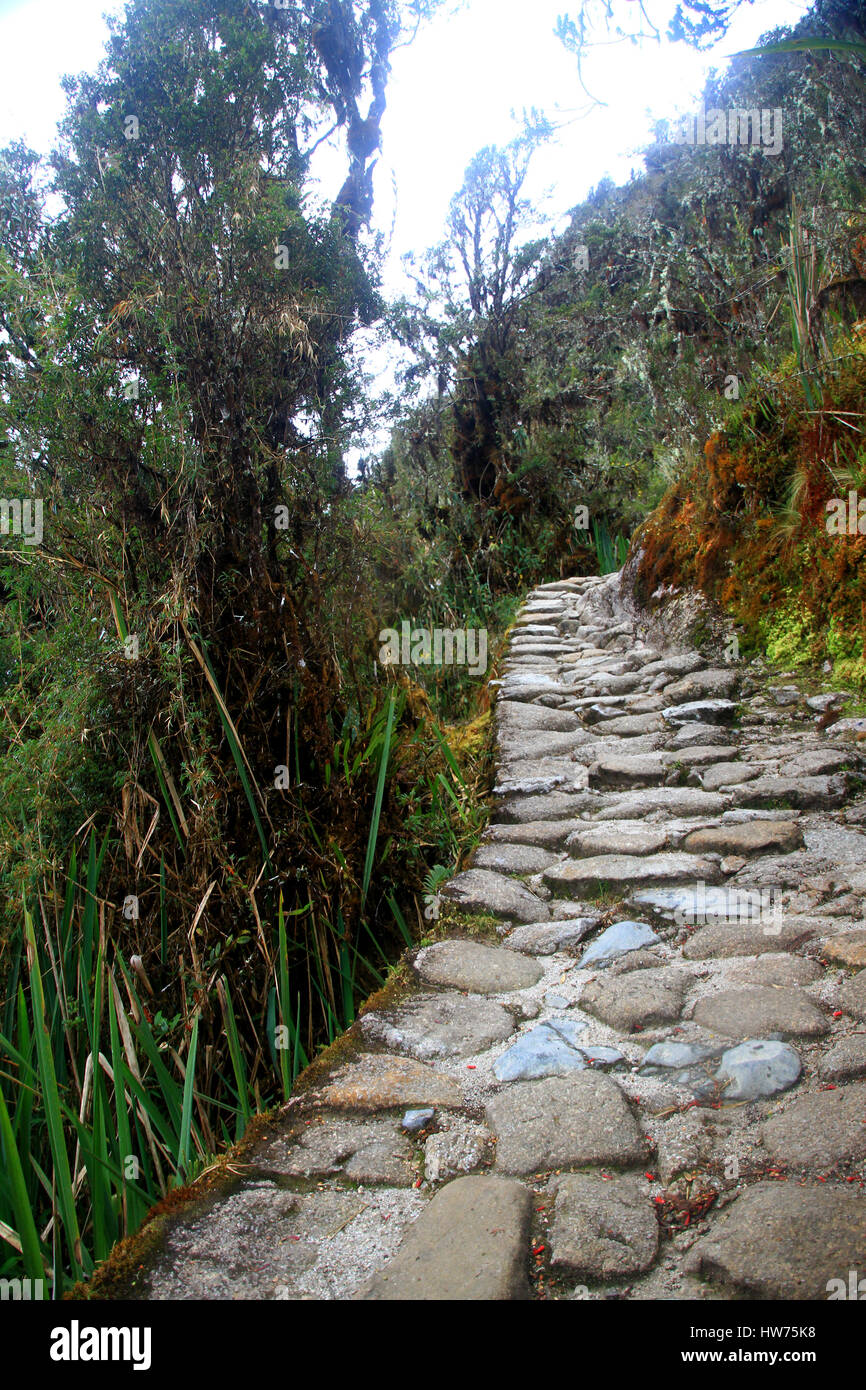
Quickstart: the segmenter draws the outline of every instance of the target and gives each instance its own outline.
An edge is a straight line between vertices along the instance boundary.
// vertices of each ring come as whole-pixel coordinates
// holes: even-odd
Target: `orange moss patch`
[[[859,496],[866,496],[866,457],[856,449],[861,436],[851,427],[866,417],[866,345],[862,335],[855,334],[839,348],[839,357],[825,369],[822,412],[807,410],[798,378],[779,380],[773,394],[746,404],[739,422],[726,432],[717,431],[706,442],[703,459],[673,484],[637,533],[632,548],[642,550],[636,578],[639,599],[649,606],[660,589],[696,588],[723,605],[756,644],[769,613],[794,595],[810,613],[813,630],[826,633],[832,620],[838,632],[866,638],[866,536],[828,536],[826,504],[834,496],[847,497],[851,476],[859,485]]]

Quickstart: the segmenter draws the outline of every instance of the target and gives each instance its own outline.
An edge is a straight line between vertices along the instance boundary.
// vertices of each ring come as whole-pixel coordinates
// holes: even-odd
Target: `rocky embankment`
[[[404,964],[402,981],[367,1010],[324,1067],[312,1068],[296,1098],[234,1155],[202,1199],[151,1222],[94,1290],[148,1299],[512,1299],[531,1298],[727,1299],[740,1296],[820,1300],[866,1274],[866,803],[857,720],[831,722],[833,695],[813,696],[734,662],[713,666],[694,651],[652,646],[612,577],[548,584],[530,595],[516,623],[497,706],[500,759],[495,814],[471,867],[446,885],[442,930]]]

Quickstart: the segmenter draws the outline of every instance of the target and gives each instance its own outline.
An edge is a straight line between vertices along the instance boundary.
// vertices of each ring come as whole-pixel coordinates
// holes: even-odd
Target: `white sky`
[[[568,0],[469,0],[462,12],[444,13],[423,31],[413,46],[395,53],[376,184],[376,222],[387,234],[394,225],[388,281],[399,282],[399,255],[408,249],[421,250],[439,240],[448,204],[472,155],[486,143],[505,143],[517,130],[510,113],[533,105],[548,112],[578,113],[587,103],[577,81],[575,62],[553,35],[557,15],[568,10]],[[598,51],[587,68],[588,86],[607,105],[573,122],[537,159],[533,192],[542,212],[542,193],[550,187],[549,222],[560,220],[606,174],[621,182],[641,163],[634,154],[649,136],[650,119],[693,108],[711,59],[684,46],[648,43],[638,46],[620,44]],[[102,14],[122,12],[122,0],[0,0],[0,145],[18,136],[43,153],[50,148],[65,103],[59,82],[63,73],[92,69],[101,56],[106,29]],[[745,8],[713,60],[721,67],[724,56],[752,44],[762,31],[797,19],[809,6],[802,0],[760,0]],[[666,20],[673,0],[648,0],[648,12]],[[631,0],[617,0],[616,11],[630,20],[637,8]]]

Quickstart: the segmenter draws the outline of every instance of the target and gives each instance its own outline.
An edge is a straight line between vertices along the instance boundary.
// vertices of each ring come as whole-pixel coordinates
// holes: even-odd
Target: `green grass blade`
[[[16,1221],[16,1233],[21,1243],[21,1254],[26,1276],[32,1279],[43,1279],[45,1274],[40,1244],[32,1209],[28,1195],[26,1182],[2,1088],[0,1086],[0,1136],[13,1209]]]
[[[362,886],[360,910],[362,912],[371,880],[385,788],[387,769],[391,745],[391,736],[394,720],[396,694],[393,690],[390,695],[387,720],[380,761],[377,785],[367,847]]]
[[[34,1029],[43,1103],[53,1162],[59,1207],[73,1275],[77,1280],[83,1273],[81,1236],[79,1228],[55,1069],[45,1013],[45,1005],[40,966],[32,919],[25,906],[24,911],[24,926],[28,949]]]
[[[194,1092],[194,1081],[200,1016],[197,1012],[193,1023],[186,1065],[186,1073],[184,1083],[180,1139],[177,1164],[179,1173],[184,1180],[187,1176],[190,1164],[190,1141],[192,1125],[192,1111]]]
[[[236,1141],[241,1138],[252,1116],[252,1110],[249,1103],[249,1085],[235,1016],[228,985],[222,979],[217,982],[217,991],[226,1027],[230,1057],[234,1074],[240,1110],[237,1119]]]

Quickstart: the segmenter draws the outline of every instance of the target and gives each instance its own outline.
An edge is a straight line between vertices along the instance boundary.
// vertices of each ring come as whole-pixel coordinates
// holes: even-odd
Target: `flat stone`
[[[696,830],[685,839],[683,849],[693,853],[716,853],[748,856],[775,851],[785,853],[799,848],[803,843],[802,831],[796,822],[759,820],[737,825],[723,825],[713,828]]]
[[[851,691],[838,691],[836,692],[828,692],[814,696],[807,697],[805,703],[811,710],[821,713],[835,706],[843,704],[847,700],[851,698]]]
[[[551,694],[563,694],[564,690],[560,681],[553,676],[536,669],[524,674],[515,672],[507,676],[503,681],[501,689],[502,698],[509,702],[532,702],[540,696]]]
[[[866,1075],[866,1034],[855,1034],[848,1037],[843,1038],[818,1059],[817,1070],[822,1079],[829,1081],[845,1081],[855,1079]]]
[[[665,687],[664,692],[668,704],[675,705],[687,701],[695,701],[704,696],[723,697],[729,696],[736,690],[739,683],[739,675],[737,671],[729,668],[710,668],[696,671]]]
[[[666,769],[659,755],[648,754],[631,757],[608,757],[597,761],[590,766],[588,774],[589,785],[595,787],[619,789],[660,783],[664,780]]]
[[[626,1064],[627,1060],[618,1048],[597,1045],[595,1046],[582,1046],[581,1050],[589,1066],[596,1066],[601,1068],[610,1067],[617,1067],[622,1064]]]
[[[866,718],[858,717],[851,717],[837,720],[828,730],[828,735],[834,738],[839,737],[847,739],[855,739],[857,735],[866,733]]]
[[[672,1116],[664,1125],[657,1137],[657,1157],[655,1166],[660,1180],[667,1185],[677,1175],[705,1169],[713,1158],[714,1140],[703,1112],[690,1108],[683,1113]]]
[[[256,1169],[301,1178],[340,1175],[348,1179],[365,1183],[386,1183],[393,1186],[410,1186],[416,1178],[411,1144],[394,1120],[367,1119],[362,1121],[344,1117],[321,1117],[317,1116],[288,1135],[267,1143],[264,1148],[250,1155],[249,1161]]]
[[[717,746],[697,745],[668,750],[661,754],[662,760],[666,767],[677,763],[685,767],[696,767],[701,765],[732,761],[736,758],[737,750],[736,746],[723,744]]]
[[[769,692],[775,704],[780,707],[785,707],[798,703],[802,697],[802,693],[797,686],[788,685],[786,686],[774,686],[769,687]]]
[[[503,874],[523,874],[540,872],[556,862],[556,855],[539,847],[523,844],[514,844],[494,845],[489,844],[480,846],[476,851],[473,860],[473,868],[491,870]]]
[[[652,1046],[644,1056],[639,1070],[642,1075],[658,1075],[673,1071],[681,1071],[718,1058],[724,1049],[719,1045],[714,1045],[666,1040]]]
[[[573,712],[508,701],[500,698],[496,706],[496,715],[500,727],[505,729],[520,728],[530,730],[538,730],[568,732],[579,729],[580,725],[577,717]]]
[[[762,1182],[746,1190],[714,1221],[711,1231],[694,1245],[686,1260],[686,1271],[760,1300],[827,1301],[832,1279],[847,1282],[850,1269],[861,1270],[866,1262],[866,1201],[862,1196],[817,1184],[808,1187],[778,1182]]]
[[[842,1009],[852,1017],[862,1020],[866,1020],[866,970],[863,970],[843,985],[839,992],[839,999]]]
[[[705,660],[695,651],[683,652],[656,658],[644,667],[644,675],[650,675],[663,674],[669,676],[681,676],[705,667]]]
[[[837,772],[850,761],[850,754],[836,749],[822,749],[824,750],[805,751],[780,768],[780,775],[789,778],[796,778]]]
[[[847,784],[843,773],[830,776],[820,776],[791,778],[780,776],[764,776],[732,790],[732,797],[738,806],[772,805],[782,804],[799,809],[816,808],[827,809],[843,804],[847,794]]]
[[[544,871],[543,880],[553,893],[560,896],[604,885],[612,888],[633,884],[654,884],[675,881],[694,881],[696,876],[711,879],[717,877],[718,869],[714,862],[697,858],[685,853],[670,852],[656,855],[634,856],[624,854],[596,856],[583,859],[566,859]]]
[[[587,1063],[577,1045],[577,1038],[588,1026],[580,1020],[557,1019],[542,1023],[520,1038],[498,1058],[493,1068],[495,1076],[501,1081],[527,1080],[550,1076],[563,1076],[575,1071],[582,1071]]]
[[[498,918],[515,920],[519,922],[535,922],[545,920],[550,916],[545,904],[533,894],[525,885],[485,869],[476,868],[457,875],[440,889],[440,896],[454,903],[465,912],[484,913]]]
[[[722,813],[729,803],[727,797],[699,789],[683,787],[659,787],[623,793],[610,793],[604,803],[596,808],[596,819],[601,820],[639,819],[658,812],[664,812],[672,816],[712,816]]]
[[[658,1222],[645,1184],[627,1176],[608,1181],[597,1175],[565,1175],[557,1181],[553,1221],[550,1239],[552,1266],[583,1278],[610,1280],[644,1272],[651,1267],[657,1255],[659,1236]]]
[[[500,769],[493,791],[495,796],[526,795],[542,794],[559,789],[568,792],[582,791],[587,785],[587,774],[584,766],[566,757],[537,759],[520,759]]]
[[[695,700],[669,706],[662,711],[662,717],[667,723],[679,726],[692,723],[700,723],[714,725],[730,725],[734,720],[739,706],[735,702],[724,699]]]
[[[302,1194],[287,1192],[275,1181],[246,1182],[208,1206],[200,1216],[188,1211],[169,1225],[153,1267],[149,1271],[143,1296],[150,1300],[260,1301],[289,1296],[299,1298],[310,1297],[310,1278],[315,1289],[317,1269],[325,1248],[333,1259],[335,1250],[345,1256],[353,1241],[347,1230],[363,1215],[366,1201],[354,1192],[319,1191]],[[414,1202],[409,1190],[396,1189],[390,1195],[399,1199],[396,1208]]]
[[[605,721],[604,730],[606,735],[615,735],[626,738],[651,733],[659,733],[664,727],[662,717],[655,713],[636,715],[626,715]]]
[[[745,1039],[763,1038],[768,1035],[817,1037],[827,1032],[828,1026],[824,1015],[811,999],[799,989],[773,986],[758,986],[750,989],[730,989],[702,998],[695,1007],[693,1018],[696,1023],[714,1032]]]
[[[573,793],[556,791],[544,796],[530,795],[508,798],[501,804],[500,813],[505,820],[514,823],[523,823],[537,821],[576,820],[583,811],[595,810],[598,805],[598,795],[587,791]]]
[[[823,957],[829,961],[852,967],[866,967],[866,930],[855,930],[838,936],[822,940],[820,944]]]
[[[639,1075],[663,1078],[668,1083],[688,1091],[697,1098],[723,1099],[723,1090],[715,1074],[715,1068],[724,1049],[723,1045],[717,1044],[713,1046],[696,1043],[677,1043],[669,1041],[654,1046],[647,1053],[639,1070]]]
[[[751,1040],[725,1052],[715,1074],[716,1081],[724,1085],[724,1100],[729,1101],[746,1101],[774,1095],[789,1089],[798,1081],[803,1067],[798,1054],[789,1044],[766,1040]]]
[[[410,1058],[385,1054],[361,1054],[345,1066],[337,1070],[319,1090],[304,1094],[304,1098],[321,1107],[370,1111],[413,1105],[440,1107],[456,1107],[462,1103],[461,1092],[453,1080],[430,1066]]]
[[[759,918],[745,921],[712,923],[695,931],[682,948],[685,959],[699,960],[792,951],[810,939],[814,930],[807,919],[783,917],[780,923],[762,922]]]
[[[576,944],[582,939],[598,924],[599,918],[595,917],[581,917],[549,923],[523,925],[511,932],[504,940],[503,945],[509,949],[537,956],[547,956]]]
[[[644,1161],[645,1149],[642,1134],[617,1083],[606,1075],[588,1068],[571,1076],[516,1083],[488,1102],[487,1120],[497,1137],[496,1166],[503,1172],[518,1174],[597,1163],[627,1166]]]
[[[804,850],[797,850],[783,856],[773,855],[761,856],[748,862],[744,870],[738,873],[735,883],[729,885],[729,892],[734,888],[741,890],[764,890],[771,904],[774,894],[780,894],[783,888],[800,889],[808,887],[807,880],[823,875],[833,865],[821,855]]]
[[[583,825],[581,821],[564,819],[531,821],[515,824],[491,824],[485,833],[485,843],[500,844],[523,844],[544,847],[551,849],[563,845],[576,828]]]
[[[569,834],[565,842],[574,857],[614,854],[647,855],[655,853],[665,848],[669,838],[667,829],[663,827],[644,826],[639,822],[615,822],[580,828]]]
[[[505,1041],[514,1030],[514,1019],[502,1006],[480,996],[448,992],[410,997],[395,1010],[366,1012],[358,1023],[366,1039],[383,1045],[395,1052],[406,1052],[422,1060],[469,1055],[484,1051],[495,1043]]]
[[[772,1159],[797,1169],[814,1168],[822,1175],[837,1164],[866,1158],[866,1083],[856,1083],[849,1086],[808,1095],[802,1094],[794,1098],[783,1113],[775,1115],[763,1124],[761,1134],[763,1145]]]
[[[575,749],[572,753],[572,758],[589,769],[597,762],[623,758],[623,748],[627,749],[627,758],[656,756],[661,735],[646,735],[633,737],[626,743],[619,737],[604,737],[605,731],[603,727],[599,732],[599,736]]]
[[[580,997],[580,1009],[592,1014],[610,1027],[624,1033],[645,1028],[653,1024],[677,1020],[680,1015],[685,991],[689,978],[685,973],[667,966],[633,971],[615,976],[590,981],[585,987]]]
[[[375,1301],[491,1301],[528,1299],[529,1291],[525,1272],[531,1217],[531,1193],[522,1184],[489,1174],[457,1178],[440,1189],[408,1232],[392,1260],[355,1297]]]
[[[424,1174],[428,1182],[435,1184],[471,1171],[490,1160],[492,1148],[492,1138],[485,1126],[461,1118],[452,1117],[451,1127],[430,1136],[425,1143],[424,1158]]]
[[[421,950],[415,960],[415,970],[428,983],[483,994],[507,993],[530,987],[540,979],[543,973],[539,966],[513,951],[464,940],[451,940],[434,944]]]
[[[678,725],[675,733],[669,743],[669,748],[674,751],[697,747],[705,748],[715,746],[727,746],[731,737],[731,730],[700,721],[687,721]]]
[[[660,937],[645,923],[624,920],[611,925],[593,942],[585,950],[580,961],[580,969],[607,964],[610,960],[644,946],[657,943]]]
[[[726,972],[726,978],[732,982],[740,980],[752,985],[804,986],[813,983],[821,977],[822,971],[817,963],[809,959],[784,953],[776,953],[750,958]]]
[[[693,772],[689,781],[698,780],[705,791],[715,791],[721,788],[743,783],[758,777],[760,772],[759,767],[752,764],[733,761],[734,762],[719,762],[699,772]]]
[[[640,673],[634,672],[626,672],[618,675],[606,670],[593,674],[586,682],[586,688],[599,691],[609,695],[623,696],[633,691],[642,680]]]
[[[562,731],[531,731],[524,729],[513,728],[499,730],[499,749],[502,760],[507,763],[520,762],[528,759],[569,755],[575,750],[592,742],[591,736],[586,730]]]
[[[524,640],[516,639],[511,642],[510,650],[513,656],[524,655],[524,656],[557,655],[564,652],[568,649],[566,644],[560,639],[530,638]]]

